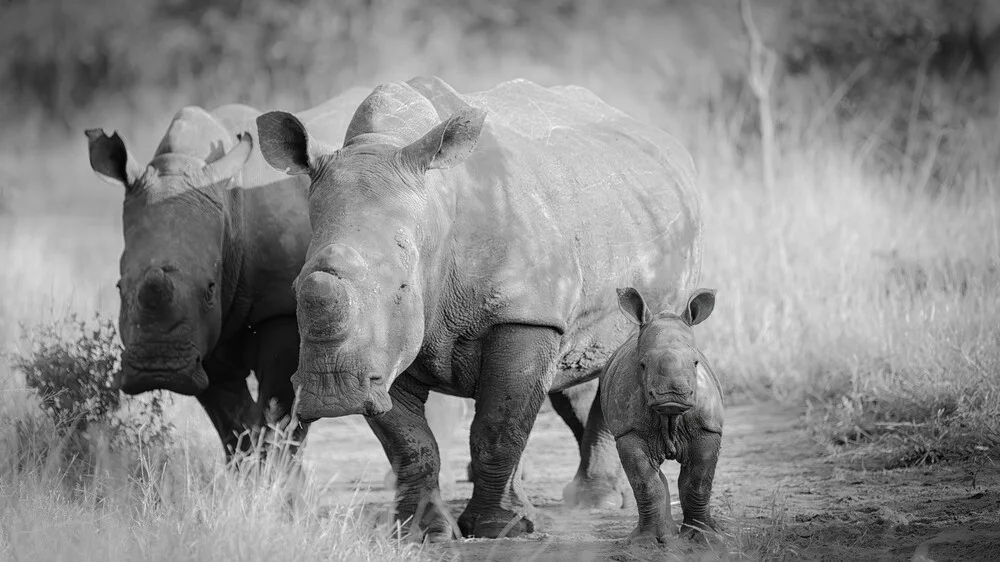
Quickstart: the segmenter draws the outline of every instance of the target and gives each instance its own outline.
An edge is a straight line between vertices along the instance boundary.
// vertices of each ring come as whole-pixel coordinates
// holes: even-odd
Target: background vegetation
[[[94,179],[87,163],[84,127],[118,129],[140,161],[148,158],[174,112],[183,105],[243,101],[261,108],[303,109],[350,87],[434,73],[467,92],[520,76],[547,85],[573,82],[590,88],[612,104],[679,136],[695,156],[705,201],[706,247],[702,284],[719,289],[718,309],[698,337],[720,368],[731,400],[770,399],[805,409],[808,425],[834,454],[860,455],[891,467],[996,454],[1000,437],[1000,191],[996,184],[1000,147],[998,128],[1000,12],[990,1],[929,0],[756,1],[752,15],[775,59],[768,118],[748,81],[748,42],[737,1],[635,0],[626,5],[595,0],[403,0],[147,1],[7,0],[0,9],[0,340],[14,356],[0,359],[0,427],[9,451],[25,451],[25,443],[61,443],[57,424],[43,417],[30,387],[31,377],[55,379],[65,368],[35,372],[41,339],[21,339],[17,324],[62,326],[70,314],[114,316],[118,304],[114,284],[120,247],[120,192]],[[275,547],[265,536],[331,553],[359,524],[353,517],[314,518],[299,526],[257,507],[283,496],[272,487],[240,504],[239,485],[192,459],[213,458],[216,446],[204,414],[189,401],[167,407],[165,422],[177,425],[171,457],[139,480],[128,469],[113,473],[136,485],[101,496],[92,483],[64,494],[68,460],[45,453],[1,467],[0,551],[42,552],[56,542],[73,553],[53,524],[111,557],[238,555],[264,558]],[[773,182],[763,182],[760,130],[765,121],[773,125]],[[374,539],[362,542],[370,557],[420,555]],[[208,545],[220,531],[252,542]],[[102,513],[96,539],[80,514]],[[75,335],[65,346],[93,340]]]

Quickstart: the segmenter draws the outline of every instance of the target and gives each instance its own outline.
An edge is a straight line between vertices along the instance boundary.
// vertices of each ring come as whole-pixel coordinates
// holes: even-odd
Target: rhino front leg
[[[558,352],[559,335],[550,328],[509,324],[494,327],[481,343],[481,365],[475,396],[475,412],[470,435],[474,482],[473,496],[457,522],[465,536],[495,538],[533,532],[536,513],[525,495],[520,478],[519,462],[537,415],[554,375],[555,360]]]
[[[410,537],[420,537],[431,542],[451,540],[453,533],[441,499],[439,486],[440,454],[436,440],[429,427],[425,414],[425,404],[428,398],[428,388],[404,372],[393,384],[390,391],[393,407],[386,413],[376,417],[365,417],[368,423],[381,443],[394,471],[396,488],[395,503],[396,518],[403,526],[404,533]]]
[[[567,403],[560,408],[557,404],[557,399],[551,393],[554,408],[573,430],[579,444],[580,462],[574,479],[563,489],[563,501],[568,507],[589,508],[618,508],[631,505],[631,495],[628,490],[625,476],[615,444],[615,439],[607,427],[601,404],[599,378],[566,390],[560,398]],[[577,417],[576,423],[567,417]]]
[[[299,339],[295,316],[288,316],[271,320],[258,327],[255,338],[257,343],[255,369],[259,383],[258,400],[261,411],[261,418],[258,423],[263,428],[276,425],[282,429],[282,435],[275,435],[268,429],[269,434],[265,442],[266,452],[273,448],[286,451],[296,459],[308,433],[309,424],[291,417],[295,396],[295,392],[290,380],[298,365]]]
[[[250,394],[245,377],[212,382],[207,389],[196,397],[205,410],[217,431],[221,440],[227,463],[231,463],[236,457],[249,451],[252,445],[252,433],[260,416],[258,407]]]
[[[693,436],[689,443],[688,456],[682,464],[678,479],[678,491],[683,514],[683,522],[680,535],[687,538],[704,539],[703,531],[715,530],[717,526],[710,512],[710,501],[714,477],[721,445],[721,434],[712,432],[703,432],[702,434]]]
[[[670,511],[669,491],[666,480],[660,469],[660,464],[650,451],[649,440],[633,431],[617,439],[617,448],[626,474],[633,491],[638,510],[639,519],[637,525],[628,538],[628,543],[651,544],[667,542],[673,522]]]

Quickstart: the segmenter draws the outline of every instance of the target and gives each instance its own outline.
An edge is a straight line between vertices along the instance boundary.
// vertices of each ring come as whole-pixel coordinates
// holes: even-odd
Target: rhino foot
[[[383,515],[381,523],[387,523],[391,525],[390,535],[394,538],[416,543],[423,542],[437,543],[450,541],[454,538],[461,538],[453,524],[453,519],[443,512],[441,507],[434,505],[426,508],[420,520],[419,525],[413,523],[413,519],[397,513],[393,522],[386,521]]]
[[[680,528],[680,537],[687,540],[702,544],[708,544],[709,534],[713,534],[720,529],[714,519],[710,519],[707,526],[700,523],[690,523],[685,521]]]
[[[581,509],[615,509],[629,506],[632,495],[617,482],[611,482],[594,479],[585,479],[578,476],[563,488],[563,502],[567,507]]]
[[[668,541],[668,530],[667,525],[649,526],[644,527],[640,525],[635,528],[630,534],[626,541],[628,545],[651,546],[655,546],[661,544],[666,544]]]
[[[432,543],[450,542],[453,538],[461,538],[461,536],[456,536],[456,530],[454,530],[447,518],[440,514],[437,514],[434,519],[426,523],[422,535],[423,542]],[[415,533],[411,535],[414,540],[420,535]]]
[[[499,538],[512,538],[534,532],[535,526],[533,519],[528,515],[517,513],[504,509],[495,508],[478,511],[471,511],[467,508],[460,517],[458,521],[459,527],[464,537]]]

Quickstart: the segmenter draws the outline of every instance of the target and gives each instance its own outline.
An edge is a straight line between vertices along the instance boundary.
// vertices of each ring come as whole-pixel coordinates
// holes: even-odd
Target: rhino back
[[[455,257],[470,280],[490,279],[488,286],[471,287],[487,295],[498,295],[505,304],[506,321],[551,325],[563,331],[591,332],[595,323],[616,324],[617,336],[605,344],[612,348],[622,341],[627,327],[619,318],[614,289],[625,285],[639,288],[655,308],[675,303],[679,293],[696,283],[700,273],[701,218],[692,158],[672,137],[654,127],[643,125],[579,87],[545,88],[523,80],[507,82],[491,90],[462,96],[438,79],[425,80],[413,87],[433,105],[440,119],[466,104],[487,109],[488,117],[477,148],[462,167],[444,176],[459,201],[453,238],[462,241]]]

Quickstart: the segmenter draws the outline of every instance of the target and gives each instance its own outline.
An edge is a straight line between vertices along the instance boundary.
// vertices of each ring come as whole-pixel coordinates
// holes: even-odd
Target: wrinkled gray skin
[[[382,84],[358,107],[341,150],[326,148],[298,118],[276,111],[257,118],[264,158],[277,169],[311,177],[310,216],[314,230],[305,265],[295,282],[302,347],[295,382],[303,414],[319,418],[363,413],[381,441],[397,475],[396,517],[411,520],[433,541],[450,538],[450,528],[438,506],[440,457],[423,410],[430,389],[476,400],[471,433],[473,496],[457,522],[464,536],[496,537],[533,531],[536,514],[524,494],[519,476],[519,460],[545,394],[596,379],[609,355],[628,337],[629,324],[618,312],[612,289],[627,284],[645,289],[656,304],[668,302],[696,281],[700,270],[701,221],[691,157],[673,138],[612,108],[584,88],[544,88],[525,81],[508,82],[486,92],[460,95],[438,78]],[[613,460],[613,442],[596,400],[585,423],[592,425],[591,444],[612,452],[594,457]],[[621,466],[616,459],[602,482],[611,490]],[[575,402],[567,397],[563,410],[572,411]]]
[[[308,179],[280,174],[265,163],[255,142],[257,109],[234,103],[209,112],[197,107],[185,107],[176,114],[149,164],[142,168],[131,155],[116,132],[110,137],[97,129],[87,130],[91,166],[102,179],[124,187],[123,222],[124,247],[120,262],[120,332],[124,345],[121,391],[133,395],[159,388],[197,397],[219,433],[227,459],[248,446],[266,418],[286,421],[294,396],[290,378],[298,363],[299,341],[295,316],[295,297],[290,285],[303,265],[311,231],[308,216]],[[319,140],[340,144],[354,107],[371,91],[357,87],[318,107],[299,114]],[[259,380],[259,403],[254,402],[246,384],[251,369]],[[293,428],[293,438],[305,439],[308,423]]]
[[[677,486],[683,515],[681,536],[702,538],[702,532],[715,528],[709,505],[716,466],[721,445],[723,422],[723,398],[719,381],[704,356],[696,346],[692,327],[705,320],[714,309],[715,291],[703,289],[694,290],[679,313],[665,312],[653,315],[639,292],[632,287],[618,291],[621,310],[640,327],[611,357],[601,377],[602,405],[609,429],[615,437],[619,454],[634,493],[639,515],[638,525],[628,538],[631,543],[664,543],[673,530],[668,485],[659,467],[669,458],[682,464]]]

